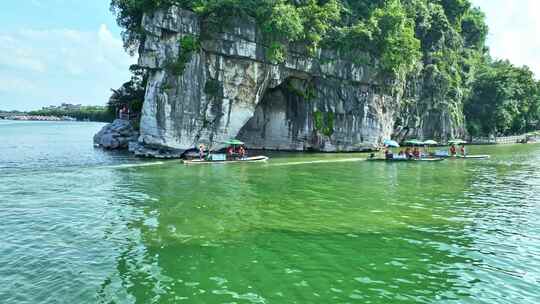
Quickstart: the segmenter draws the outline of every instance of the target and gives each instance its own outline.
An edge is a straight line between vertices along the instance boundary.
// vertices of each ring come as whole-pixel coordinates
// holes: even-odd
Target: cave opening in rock
[[[266,90],[261,101],[256,108],[253,117],[243,126],[238,134],[238,138],[246,143],[249,147],[254,149],[277,150],[310,150],[317,134],[313,134],[313,121],[312,114],[314,111],[314,105],[313,101],[316,93],[313,81],[294,77],[289,77],[278,86]]]

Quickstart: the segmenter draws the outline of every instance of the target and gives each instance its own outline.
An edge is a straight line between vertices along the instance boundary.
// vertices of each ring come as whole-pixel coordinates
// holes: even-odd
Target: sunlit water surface
[[[140,160],[123,153],[108,153],[92,148],[91,137],[103,125],[94,123],[0,122],[0,303],[540,303],[540,145],[522,145],[472,148],[472,152],[492,154],[488,161],[447,161],[439,163],[371,163],[358,160],[363,154],[277,154],[266,164],[215,165],[186,167],[175,161]]]

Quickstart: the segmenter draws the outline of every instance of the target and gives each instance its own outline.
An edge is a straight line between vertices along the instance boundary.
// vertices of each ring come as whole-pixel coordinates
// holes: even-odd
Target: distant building
[[[82,106],[81,104],[73,104],[67,103],[63,103],[59,106],[51,105],[44,107],[42,107],[42,110],[47,111],[61,110],[68,111],[74,111],[81,110]]]
[[[67,110],[80,110],[82,106],[81,104],[76,104],[62,103],[61,106],[62,109]]]

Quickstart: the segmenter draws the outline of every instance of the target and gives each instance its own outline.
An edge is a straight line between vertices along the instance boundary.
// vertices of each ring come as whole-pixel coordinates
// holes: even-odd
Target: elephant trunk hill
[[[147,71],[146,92],[141,114],[139,141],[130,145],[130,149],[139,155],[160,157],[177,156],[201,143],[214,147],[231,138],[239,138],[250,148],[295,151],[363,151],[375,148],[386,138],[402,139],[414,137],[444,140],[466,135],[463,103],[468,93],[469,79],[475,71],[462,60],[472,61],[481,52],[475,47],[467,48],[467,33],[457,33],[449,23],[444,35],[435,36],[435,25],[430,26],[418,41],[420,49],[407,68],[399,67],[389,71],[384,61],[388,54],[374,54],[366,44],[370,40],[354,40],[346,53],[330,44],[322,44],[314,50],[301,41],[287,41],[284,46],[287,50],[279,61],[271,54],[276,45],[268,41],[268,35],[257,20],[249,16],[228,18],[226,22],[212,22],[193,11],[172,5],[143,13],[140,24],[145,38],[140,40],[138,65]],[[416,25],[416,33],[422,30]]]

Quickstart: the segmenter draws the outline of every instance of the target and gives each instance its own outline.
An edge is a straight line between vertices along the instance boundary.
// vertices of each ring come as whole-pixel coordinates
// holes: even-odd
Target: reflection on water
[[[62,144],[56,144],[46,167],[25,165],[21,159],[34,159],[30,148],[17,157],[9,156],[10,168],[4,167],[0,189],[0,230],[5,237],[0,242],[0,297],[11,303],[183,303],[538,303],[540,296],[537,286],[540,282],[540,210],[537,199],[540,188],[539,146],[483,147],[494,157],[487,161],[450,161],[434,164],[403,163],[397,164],[371,163],[355,160],[362,155],[279,154],[267,164],[185,167],[176,162],[142,162],[127,155],[104,154],[89,147],[81,148],[82,159],[61,153]],[[73,131],[79,135],[93,132],[96,126],[84,125]],[[0,147],[0,162],[7,151]],[[41,148],[58,141],[49,139]]]

